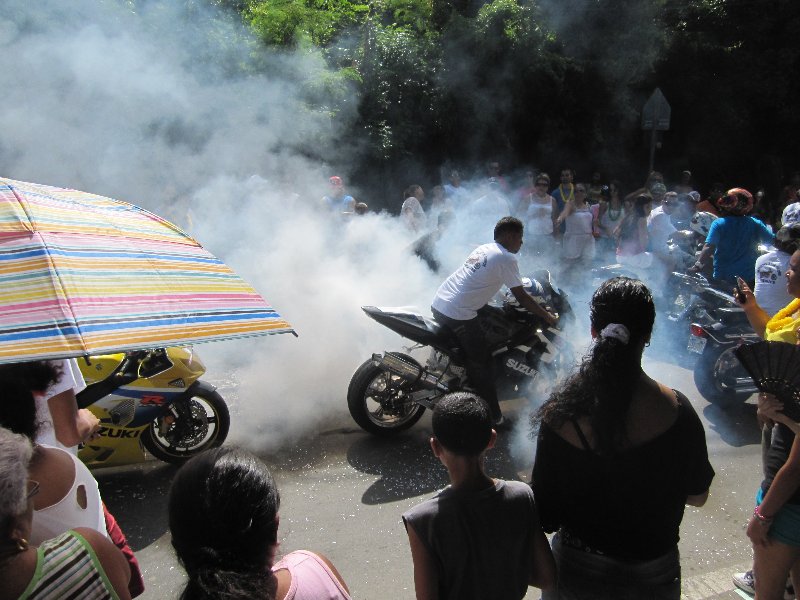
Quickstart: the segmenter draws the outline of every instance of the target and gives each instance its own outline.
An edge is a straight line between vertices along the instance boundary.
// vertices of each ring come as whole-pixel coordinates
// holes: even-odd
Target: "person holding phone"
[[[800,580],[800,443],[798,435],[785,422],[776,422],[772,428],[770,445],[764,456],[764,478],[756,496],[756,507],[747,527],[747,534],[753,545],[754,556],[753,569],[753,581],[757,598],[783,598],[787,577],[790,573],[796,590]],[[800,327],[800,249],[792,254],[786,274],[786,289],[794,299],[772,317],[758,305],[751,287],[739,276],[734,294],[754,330],[766,340],[797,344]],[[774,408],[775,397],[761,392],[758,399],[760,415],[768,415]]]

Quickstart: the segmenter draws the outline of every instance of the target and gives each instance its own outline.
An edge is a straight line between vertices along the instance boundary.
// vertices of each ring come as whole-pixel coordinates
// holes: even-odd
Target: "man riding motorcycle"
[[[712,223],[705,244],[695,265],[689,269],[690,273],[701,272],[709,259],[713,256],[713,278],[735,285],[737,276],[741,276],[753,286],[754,265],[758,255],[757,246],[759,242],[771,243],[774,237],[771,231],[759,220],[749,216],[753,206],[753,196],[744,188],[732,188],[717,203],[723,215]]]
[[[441,284],[431,306],[434,319],[442,325],[451,329],[460,343],[465,355],[465,366],[468,379],[479,395],[489,404],[495,424],[502,424],[503,418],[495,388],[492,361],[478,311],[485,306],[504,284],[508,287],[521,306],[550,325],[556,325],[558,318],[540,306],[524,289],[516,256],[522,246],[523,226],[521,221],[513,217],[503,217],[496,224],[494,230],[494,242],[479,246],[467,258],[465,262]]]

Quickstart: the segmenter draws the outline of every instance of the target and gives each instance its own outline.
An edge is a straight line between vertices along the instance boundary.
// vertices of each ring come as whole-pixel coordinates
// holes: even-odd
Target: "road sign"
[[[659,88],[656,88],[645,104],[642,110],[642,130],[649,130],[664,131],[669,130],[670,122],[671,109],[665,97]]]

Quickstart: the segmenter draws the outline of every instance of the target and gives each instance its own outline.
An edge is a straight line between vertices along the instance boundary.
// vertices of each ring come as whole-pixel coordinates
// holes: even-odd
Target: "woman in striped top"
[[[68,531],[55,538],[45,541],[38,547],[29,544],[33,507],[32,499],[39,490],[39,483],[28,479],[28,467],[32,454],[31,443],[23,436],[0,427],[0,581],[4,582],[0,589],[0,600],[15,599],[46,599],[77,598],[93,600],[108,599],[128,600],[130,596],[127,587],[130,571],[124,556],[110,541],[97,531],[83,528]]]

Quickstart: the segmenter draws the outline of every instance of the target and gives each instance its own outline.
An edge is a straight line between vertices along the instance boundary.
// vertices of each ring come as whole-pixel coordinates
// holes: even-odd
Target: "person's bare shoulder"
[[[630,420],[628,428],[632,444],[636,445],[650,440],[667,431],[677,420],[679,403],[675,392],[671,388],[651,379],[651,382],[637,393],[632,401],[629,416]]]

